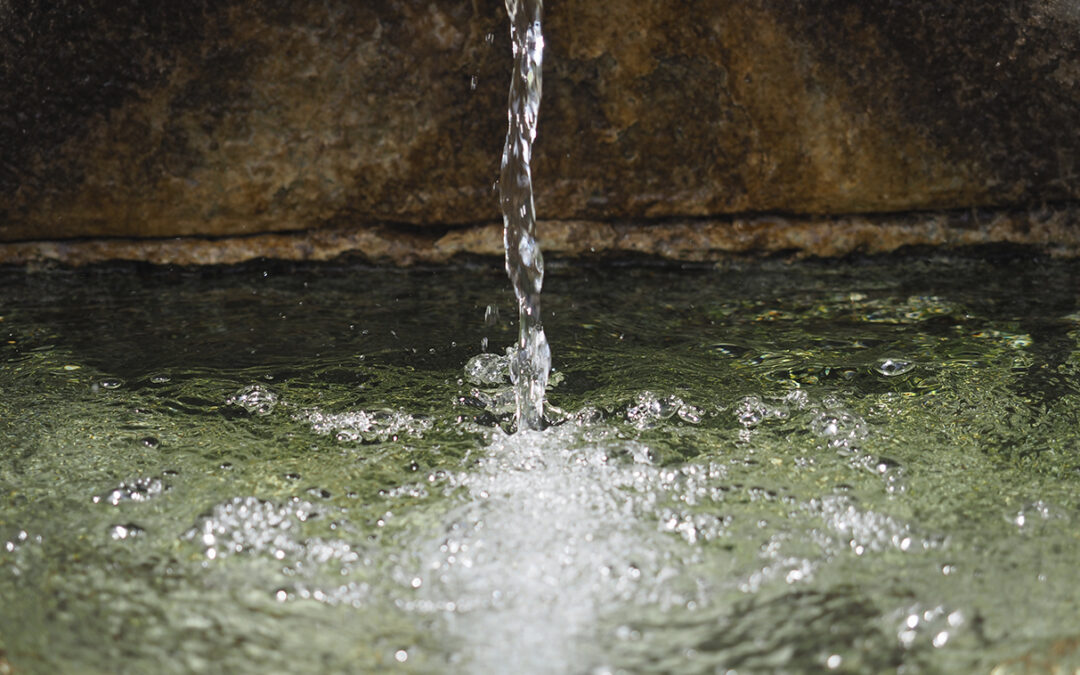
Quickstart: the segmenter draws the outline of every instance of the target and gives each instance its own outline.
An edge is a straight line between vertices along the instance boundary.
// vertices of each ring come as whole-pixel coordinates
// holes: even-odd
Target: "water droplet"
[[[158,439],[151,436],[147,436],[139,440],[141,444],[148,448],[157,448],[160,443]]]

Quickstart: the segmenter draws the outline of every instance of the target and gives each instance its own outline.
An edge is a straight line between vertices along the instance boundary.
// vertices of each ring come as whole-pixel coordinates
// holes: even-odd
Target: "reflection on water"
[[[719,269],[563,269],[547,291],[545,323],[560,347],[549,391],[549,429],[512,434],[514,406],[504,347],[516,341],[516,325],[478,317],[514,315],[496,270],[395,271],[326,266],[149,272],[119,267],[80,272],[4,272],[0,381],[0,598],[0,662],[23,672],[264,671],[569,672],[982,671],[1044,663],[1077,667],[1078,455],[1080,299],[1070,283],[1075,265],[903,259],[833,265],[750,265]]]

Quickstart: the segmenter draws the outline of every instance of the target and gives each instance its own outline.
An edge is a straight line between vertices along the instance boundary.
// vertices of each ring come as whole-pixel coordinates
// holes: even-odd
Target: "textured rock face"
[[[374,223],[459,225],[498,219],[495,180],[504,130],[510,48],[501,1],[342,0],[210,2],[29,0],[0,3],[0,198],[0,240],[98,236],[228,235]],[[865,0],[708,0],[673,4],[667,0],[564,0],[547,6],[544,99],[534,167],[539,215],[547,220],[643,220],[769,212],[823,214],[1028,204],[1080,198],[1080,134],[1080,9],[1064,0],[1024,0],[1008,3]]]

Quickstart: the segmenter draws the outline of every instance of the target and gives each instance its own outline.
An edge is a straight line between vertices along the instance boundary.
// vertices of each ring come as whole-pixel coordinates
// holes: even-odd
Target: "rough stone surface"
[[[125,236],[228,235],[385,223],[448,226],[497,220],[494,183],[504,130],[510,46],[501,0],[276,1],[28,0],[0,5],[0,240]],[[1020,0],[1008,3],[869,0],[705,0],[674,5],[667,0],[564,0],[547,5],[545,83],[535,169],[539,215],[548,220],[607,221],[722,217],[750,213],[835,214],[1051,203],[1080,199],[1080,133],[1080,9],[1063,0]]]

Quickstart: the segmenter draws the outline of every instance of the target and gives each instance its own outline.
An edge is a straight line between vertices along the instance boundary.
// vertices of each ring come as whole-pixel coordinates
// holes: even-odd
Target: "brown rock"
[[[931,247],[946,250],[1005,244],[1041,251],[1053,257],[1080,258],[1080,207],[1035,212],[943,212],[920,214],[799,218],[765,217],[614,224],[600,221],[540,221],[540,244],[550,258],[579,259],[623,257],[630,255],[703,263],[777,255],[788,258],[837,257],[853,254],[886,254],[910,247]],[[141,261],[158,264],[205,265],[233,264],[261,258],[303,261],[325,261],[349,255],[384,265],[443,264],[466,258],[502,259],[502,227],[491,224],[446,230],[440,228],[360,227],[330,226],[295,232],[282,232],[233,237],[123,238],[0,242],[0,264],[59,263],[74,266],[117,260]]]
[[[210,2],[29,0],[0,7],[0,240],[117,236],[231,235],[382,223],[453,225],[498,221],[493,187],[505,124],[505,92],[510,62],[504,11],[497,0],[431,3],[414,0],[275,2],[270,0]],[[1042,203],[1080,199],[1080,140],[1073,127],[1080,114],[1080,15],[1069,3],[1039,0],[1009,3],[855,0],[708,0],[674,6],[663,0],[564,0],[547,6],[545,88],[535,166],[539,215],[550,220],[619,222],[756,213],[836,214]]]

